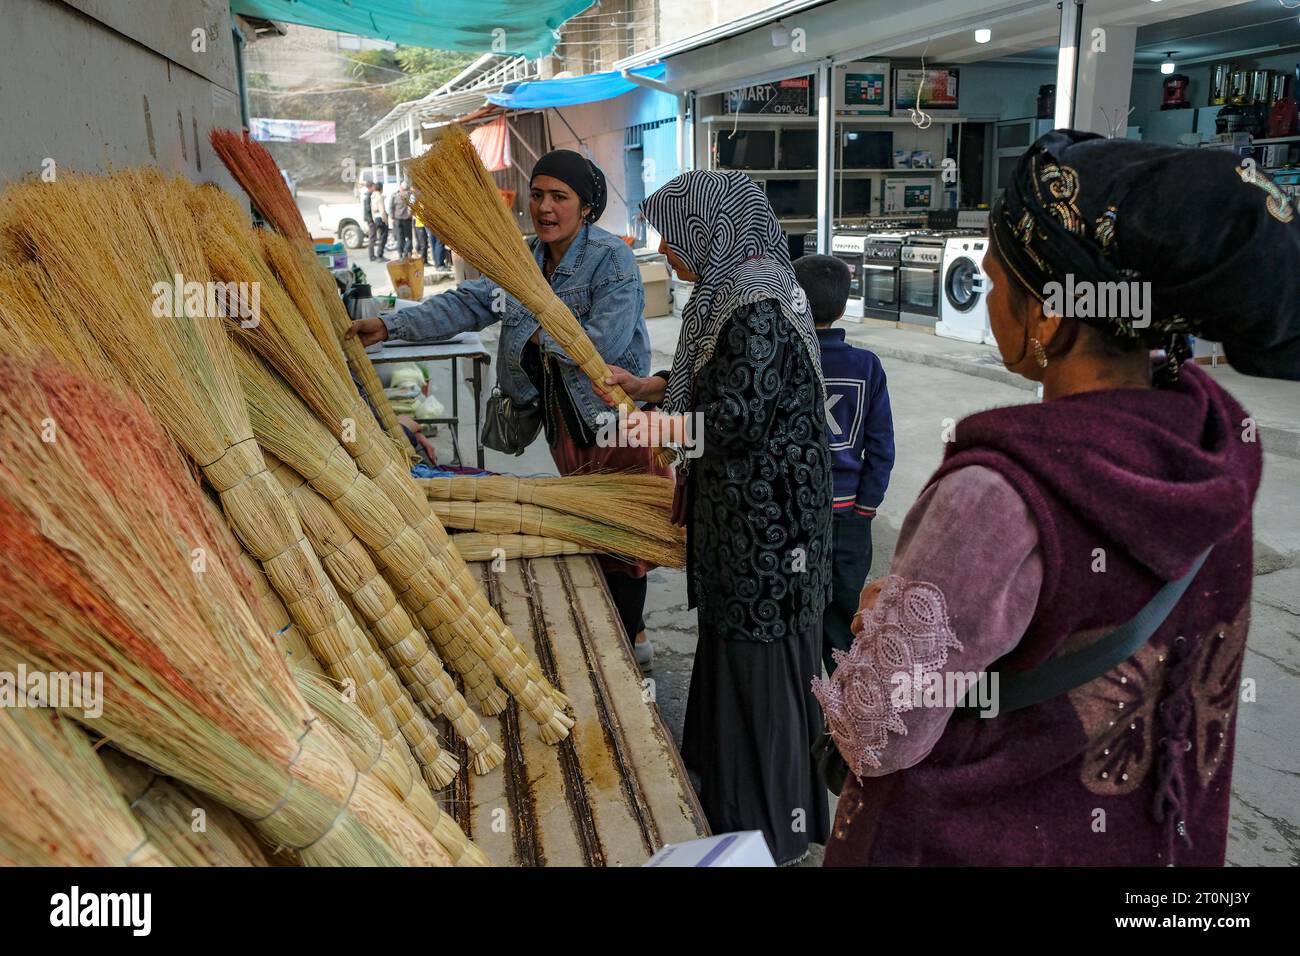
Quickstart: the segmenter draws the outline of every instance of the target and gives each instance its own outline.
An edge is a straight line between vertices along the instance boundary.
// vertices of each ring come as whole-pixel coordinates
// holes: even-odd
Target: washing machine
[[[974,343],[993,343],[993,338],[989,324],[986,300],[986,283],[982,269],[982,263],[989,241],[986,234],[949,235],[945,240],[940,275],[942,293],[939,316],[934,329],[936,335]]]

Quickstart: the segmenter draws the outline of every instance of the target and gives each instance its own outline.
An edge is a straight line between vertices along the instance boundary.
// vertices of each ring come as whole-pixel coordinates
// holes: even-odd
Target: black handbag
[[[484,446],[505,453],[517,456],[522,455],[536,437],[543,424],[543,415],[540,403],[529,405],[519,405],[503,394],[498,386],[494,386],[484,410],[484,421],[481,438]]]
[[[1099,640],[1076,652],[1051,658],[1030,670],[1014,674],[999,674],[998,716],[1046,701],[1090,682],[1126,660],[1150,639],[1168,617],[1208,558],[1211,548],[1201,554],[1182,578],[1166,583],[1135,616]],[[812,748],[812,757],[822,781],[833,794],[839,795],[850,769],[829,733],[823,733]],[[979,707],[963,702],[954,711],[953,718],[968,718],[980,714]]]

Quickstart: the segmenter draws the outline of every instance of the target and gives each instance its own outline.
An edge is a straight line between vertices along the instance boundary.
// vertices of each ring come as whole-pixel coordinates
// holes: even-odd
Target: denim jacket
[[[604,360],[639,376],[646,375],[649,363],[649,339],[644,317],[644,293],[633,251],[619,238],[594,225],[584,225],[549,279],[553,290],[578,319]],[[532,404],[539,394],[520,365],[523,348],[538,326],[537,318],[487,277],[462,282],[456,289],[430,297],[418,305],[383,315],[390,337],[413,342],[441,341],[468,330],[478,331],[500,320],[503,326],[499,341],[497,380],[503,394],[518,404]],[[563,381],[579,414],[594,429],[598,427],[597,416],[609,408],[596,394],[588,377],[543,329],[538,337],[543,353],[558,358]],[[545,247],[534,238],[530,243],[540,270]]]

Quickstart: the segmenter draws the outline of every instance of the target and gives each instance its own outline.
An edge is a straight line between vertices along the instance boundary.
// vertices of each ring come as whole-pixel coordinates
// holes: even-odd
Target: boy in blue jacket
[[[843,316],[850,286],[849,266],[835,256],[807,255],[793,262],[795,274],[810,303],[821,351],[821,363],[827,391],[826,415],[834,481],[833,550],[833,597],[823,619],[823,657],[828,674],[834,672],[833,649],[849,650],[854,637],[849,628],[872,562],[871,521],[884,497],[894,460],[893,425],[885,374],[879,359],[872,351],[847,344],[844,330],[832,328],[833,323]]]

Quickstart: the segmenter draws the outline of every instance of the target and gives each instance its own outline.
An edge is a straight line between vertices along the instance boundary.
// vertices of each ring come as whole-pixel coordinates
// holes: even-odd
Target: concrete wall
[[[626,128],[631,125],[674,116],[675,98],[643,88],[610,100],[547,112],[553,149],[566,148],[588,155],[605,173],[610,186],[607,207],[597,224],[611,232],[622,235],[628,233],[630,216],[626,199],[628,195],[624,145]],[[548,114],[562,112],[564,119]]]
[[[0,31],[0,60],[4,65],[4,81],[0,86],[0,113],[6,132],[0,139],[0,181],[40,172],[53,161],[55,170],[91,170],[149,164],[202,181],[214,181],[229,189],[238,190],[207,142],[212,127],[240,128],[240,117],[229,6],[218,0],[177,0],[164,6],[144,0],[28,0],[6,7],[5,28]],[[203,42],[195,41],[194,30],[201,31]]]

